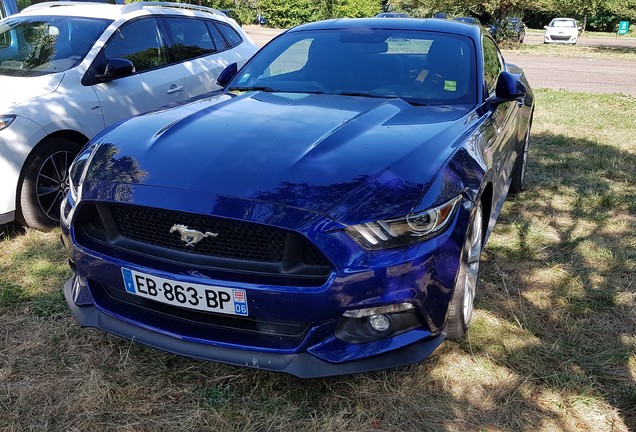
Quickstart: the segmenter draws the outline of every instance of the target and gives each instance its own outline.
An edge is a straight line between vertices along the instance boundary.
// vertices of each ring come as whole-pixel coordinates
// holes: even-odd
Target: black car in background
[[[488,28],[488,29],[492,36],[499,41],[506,40],[511,40],[523,43],[525,36],[525,31],[526,27],[521,18],[511,17],[506,18],[496,22]]]

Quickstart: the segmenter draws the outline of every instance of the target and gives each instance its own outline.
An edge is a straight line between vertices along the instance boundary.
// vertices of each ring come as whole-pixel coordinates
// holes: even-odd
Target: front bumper
[[[456,275],[461,245],[464,239],[470,207],[462,205],[446,232],[428,242],[424,242],[407,250],[399,249],[375,253],[351,255],[360,248],[342,232],[328,232],[316,241],[323,247],[327,244],[333,257],[347,257],[321,285],[284,285],[282,278],[271,282],[242,273],[236,275],[134,253],[128,250],[92,248],[84,241],[78,242],[78,231],[62,223],[62,242],[67,250],[75,276],[66,283],[64,291],[71,311],[82,326],[92,327],[172,353],[200,359],[288,373],[301,377],[313,377],[348,374],[397,367],[421,361],[433,352],[445,338],[444,323]],[[250,316],[245,319],[196,315],[195,311],[146,303],[137,296],[125,293],[121,268],[175,280],[243,289],[248,293]],[[340,331],[343,313],[349,310],[398,304],[409,302],[416,307],[412,311],[418,318],[391,335],[372,339],[347,340]]]
[[[350,374],[402,366],[418,362],[429,356],[445,339],[445,333],[412,344],[397,351],[391,351],[353,362],[333,363],[322,360],[307,352],[288,354],[265,352],[197,343],[177,338],[132,324],[99,310],[95,305],[79,306],[75,303],[78,293],[73,290],[75,276],[67,281],[64,286],[64,293],[70,310],[81,326],[97,328],[121,337],[172,353],[203,360],[209,360],[232,365],[287,373],[303,378],[309,378]]]
[[[578,36],[570,35],[545,35],[544,38],[544,43],[549,44],[547,43],[562,44],[574,44],[577,42]]]

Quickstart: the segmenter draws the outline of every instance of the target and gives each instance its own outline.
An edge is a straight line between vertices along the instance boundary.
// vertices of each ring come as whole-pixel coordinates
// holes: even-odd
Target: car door
[[[489,107],[489,118],[485,124],[486,150],[493,161],[493,167],[496,177],[496,190],[503,191],[508,180],[514,164],[513,155],[514,147],[511,142],[514,138],[514,126],[515,110],[519,109],[516,101],[498,103]],[[489,36],[483,36],[484,80],[484,89],[485,98],[494,97],[496,88],[496,84],[500,74],[504,69],[503,59],[494,41]]]
[[[186,17],[176,17],[164,17],[166,28],[171,37],[175,53],[181,62],[177,65],[185,76],[186,90],[188,97],[192,97],[221,88],[216,83],[216,79],[224,68],[229,64],[224,55],[227,45],[220,33],[208,20]]]
[[[184,100],[187,96],[184,73],[180,67],[176,67],[169,53],[167,39],[157,17],[146,17],[124,24],[113,34],[97,57],[92,68],[94,86],[100,105],[106,126],[125,118],[151,110],[173,102]],[[98,74],[103,73],[108,58],[122,58],[131,60],[136,70],[132,75],[116,79],[109,82],[98,82]]]

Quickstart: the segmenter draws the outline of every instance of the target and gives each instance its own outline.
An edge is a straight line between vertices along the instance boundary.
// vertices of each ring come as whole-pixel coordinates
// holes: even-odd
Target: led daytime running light
[[[448,224],[456,209],[463,196],[459,195],[449,201],[434,208],[400,218],[365,223],[351,226],[344,230],[361,245],[368,249],[375,250],[408,245],[424,240],[442,231]]]
[[[411,310],[415,308],[413,304],[404,302],[406,303],[393,304],[385,306],[368,308],[352,310],[348,310],[343,313],[343,316],[349,318],[362,318],[377,315],[389,314]]]

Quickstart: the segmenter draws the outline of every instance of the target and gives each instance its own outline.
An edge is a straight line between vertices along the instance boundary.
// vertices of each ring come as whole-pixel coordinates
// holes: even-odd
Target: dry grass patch
[[[30,430],[215,431],[564,431],[625,432],[636,429],[636,173],[636,99],[612,95],[590,95],[560,91],[539,91],[530,153],[528,190],[507,203],[485,252],[475,321],[467,338],[459,342],[445,342],[426,362],[399,369],[344,377],[309,380],[181,358],[77,326],[67,310],[60,289],[69,272],[58,240],[59,232],[46,234],[0,226],[0,431]]]
[[[578,45],[574,46],[569,45],[543,44],[528,44],[504,43],[502,45],[504,56],[508,53],[515,54],[569,58],[611,59],[620,60],[636,61],[636,48],[627,46],[612,46],[608,45],[592,46],[582,46]]]

